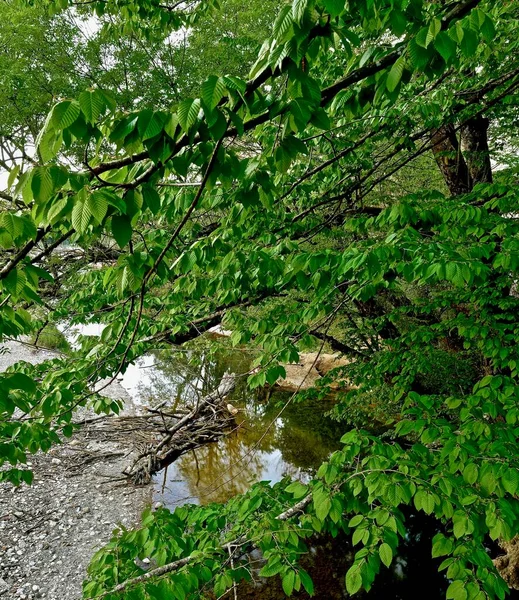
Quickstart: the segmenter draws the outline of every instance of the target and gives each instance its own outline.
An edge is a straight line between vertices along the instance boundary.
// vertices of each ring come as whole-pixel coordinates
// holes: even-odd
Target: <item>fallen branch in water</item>
[[[205,444],[216,441],[233,422],[233,415],[225,403],[225,399],[234,388],[236,381],[236,375],[225,373],[217,389],[197,402],[194,408],[183,415],[173,414],[163,411],[157,411],[162,420],[159,431],[163,434],[162,440],[154,444],[148,444],[131,465],[123,473],[138,486],[149,483],[153,475],[171,464],[182,455]],[[173,418],[177,419],[181,417],[176,423],[170,423],[169,419]]]

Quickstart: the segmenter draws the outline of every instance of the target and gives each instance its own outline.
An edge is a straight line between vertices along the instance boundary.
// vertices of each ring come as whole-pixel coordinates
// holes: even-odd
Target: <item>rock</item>
[[[505,554],[496,558],[493,562],[502,578],[503,578],[511,589],[518,590],[519,588],[519,536],[515,536],[510,542],[500,541],[499,544],[505,552]]]
[[[221,325],[218,325],[211,327],[208,331],[209,334],[214,336],[217,337],[229,337],[232,335],[232,331],[229,330],[225,330]]]
[[[282,390],[287,391],[303,391],[315,387],[317,381],[321,376],[315,367],[310,364],[291,364],[283,365],[286,373],[285,377],[278,379],[275,385]]]
[[[81,596],[82,582],[86,574],[86,568],[94,552],[109,541],[115,523],[126,522],[128,527],[139,522],[141,511],[151,500],[151,488],[123,488],[109,484],[107,480],[118,477],[126,465],[126,458],[104,458],[108,453],[127,450],[128,440],[114,442],[92,439],[87,426],[47,454],[39,453],[30,456],[36,485],[15,487],[5,482],[0,482],[0,600],[34,600],[41,597],[50,600],[78,600]],[[57,356],[52,353],[32,353],[22,345],[11,342],[0,346],[0,372],[20,359],[34,363]],[[100,459],[92,463],[88,462],[79,469],[72,469],[77,458],[80,465],[83,452],[90,442],[90,451],[86,456],[99,453]],[[74,417],[78,420],[95,417],[94,413],[82,408]]]
[[[325,375],[326,374],[333,369],[346,366],[350,364],[351,360],[344,357],[341,357],[337,354],[322,354],[317,358],[316,367],[321,375]]]
[[[278,388],[285,391],[300,391],[309,389],[315,387],[319,379],[328,373],[333,369],[348,365],[351,361],[346,358],[342,358],[337,354],[302,353],[300,356],[300,362],[295,364],[289,364],[283,365],[286,372],[285,378],[279,378],[275,385]],[[339,381],[331,386],[333,389],[339,387]]]
[[[0,578],[0,596],[7,593],[9,589],[9,585],[7,583],[3,578]]]

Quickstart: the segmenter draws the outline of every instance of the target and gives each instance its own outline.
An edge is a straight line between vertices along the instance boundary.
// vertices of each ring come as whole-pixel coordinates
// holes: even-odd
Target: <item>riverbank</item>
[[[138,523],[141,511],[151,500],[151,487],[136,488],[120,481],[122,471],[129,461],[128,448],[132,446],[130,440],[104,439],[97,434],[98,421],[84,424],[81,430],[46,454],[32,456],[28,465],[34,472],[33,486],[22,485],[15,489],[9,484],[0,484],[0,599],[18,600],[42,598],[49,600],[79,600],[87,566],[94,552],[108,542],[114,528],[121,524],[127,527]],[[0,353],[0,372],[20,360],[36,363],[54,357],[54,352],[35,349],[13,342],[3,346],[9,353]],[[112,397],[132,401],[120,384],[114,383],[107,393]],[[82,414],[81,418],[94,416]]]

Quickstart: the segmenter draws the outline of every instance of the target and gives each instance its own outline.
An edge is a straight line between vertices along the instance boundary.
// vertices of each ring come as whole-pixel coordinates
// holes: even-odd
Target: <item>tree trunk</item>
[[[465,123],[461,129],[461,140],[462,150],[465,157],[473,184],[480,183],[492,183],[492,169],[491,167],[487,134],[489,125],[489,120],[479,114]]]
[[[472,179],[467,164],[463,155],[457,139],[455,130],[453,124],[446,124],[434,130],[431,135],[432,149],[435,159],[451,194],[456,195],[467,193],[472,189]]]

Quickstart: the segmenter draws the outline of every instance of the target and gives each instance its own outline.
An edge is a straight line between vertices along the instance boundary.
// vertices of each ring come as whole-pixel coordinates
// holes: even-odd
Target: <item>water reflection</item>
[[[169,352],[153,352],[154,364],[147,372],[145,382],[141,381],[137,390],[140,396],[146,393],[153,406],[165,403],[179,408],[213,391],[218,385],[224,373],[230,371],[239,375],[237,386],[228,401],[240,411],[236,416],[237,428],[216,442],[181,457],[168,470],[155,478],[155,498],[172,508],[186,502],[205,503],[213,501],[224,502],[234,495],[246,491],[252,483],[263,480],[277,482],[287,475],[307,480],[328,454],[339,446],[340,428],[323,414],[332,406],[325,402],[297,403],[291,394],[274,392],[266,402],[262,392],[251,392],[246,385],[246,375],[250,366],[250,357],[242,351],[219,351],[213,354],[203,353],[197,356],[192,353],[176,356],[174,360]],[[121,383],[126,386],[125,379]]]
[[[215,389],[227,370],[240,375],[237,387],[229,401],[240,410],[236,418],[239,428],[215,443],[208,445],[182,457],[154,479],[154,498],[171,508],[187,503],[224,502],[234,495],[246,491],[253,482],[262,480],[276,482],[286,475],[306,480],[329,454],[338,447],[342,428],[324,415],[332,405],[320,400],[297,403],[289,393],[275,393],[267,400],[261,392],[253,393],[245,386],[245,376],[250,366],[250,357],[242,351],[196,352],[180,352],[172,350],[150,353],[140,358],[126,370],[120,382],[129,394],[135,407],[165,405],[180,409]],[[449,583],[443,573],[437,573],[440,560],[431,558],[431,541],[439,526],[437,520],[408,511],[406,515],[408,534],[399,547],[399,553],[389,569],[383,569],[369,593],[361,592],[357,596],[371,600],[414,600],[418,594],[430,599],[444,598]],[[345,590],[344,576],[353,559],[354,551],[348,536],[340,535],[335,539],[323,538],[315,541],[308,554],[302,558],[301,564],[311,575],[315,585],[315,600],[337,600],[349,597]],[[256,577],[255,583],[240,583],[237,592],[238,600],[276,600],[285,597],[279,578],[264,579]],[[81,327],[82,335],[100,335],[102,326]],[[309,598],[305,592],[294,593],[295,598]],[[519,592],[512,592],[508,598],[517,599]]]

